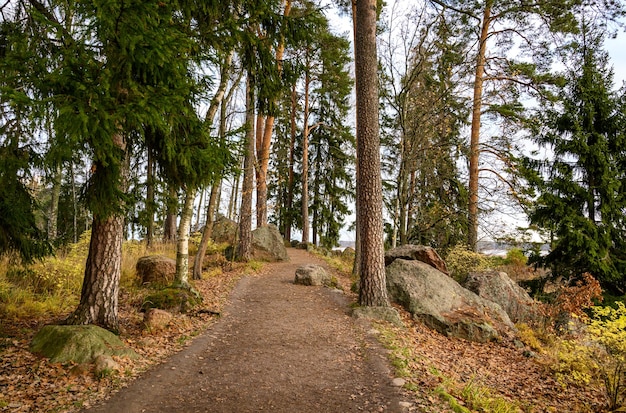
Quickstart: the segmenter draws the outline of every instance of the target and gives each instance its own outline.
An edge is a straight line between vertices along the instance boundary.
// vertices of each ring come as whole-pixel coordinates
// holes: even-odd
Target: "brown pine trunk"
[[[254,109],[254,91],[250,75],[249,73],[246,85],[246,126],[247,130],[246,135],[243,173],[242,196],[239,227],[239,242],[237,256],[239,260],[246,262],[251,259],[252,251],[252,193],[254,185],[254,166],[255,150]]]
[[[489,28],[491,21],[491,2],[487,2],[485,6],[479,42],[479,49],[476,64],[473,99],[470,142],[469,177],[469,194],[468,217],[469,224],[468,233],[468,245],[470,249],[476,251],[478,238],[478,199],[479,177],[480,134],[483,86],[486,50],[486,45],[488,38]]]
[[[357,97],[357,185],[359,189],[357,199],[357,219],[360,238],[361,258],[359,302],[361,306],[390,306],[387,295],[384,259],[384,243],[382,204],[382,193],[378,107],[378,82],[376,42],[376,0],[358,0],[356,6],[356,26],[355,69],[358,90]]]
[[[293,208],[294,177],[295,155],[295,144],[297,131],[296,126],[296,112],[297,100],[296,87],[295,83],[292,85],[291,98],[290,135],[289,162],[288,189],[285,222],[284,237],[287,241],[291,241],[291,234],[293,223],[291,212]]]
[[[308,205],[309,201],[308,192],[308,146],[309,124],[309,90],[311,81],[309,71],[307,67],[305,78],[304,115],[304,123],[302,147],[303,154],[302,157],[302,203],[301,207],[302,221],[302,243],[309,243],[309,216]]]
[[[257,142],[256,144],[258,165],[256,171],[256,176],[257,180],[256,184],[257,196],[256,200],[257,208],[257,228],[267,224],[267,176],[270,154],[271,140],[275,118],[272,114],[264,118],[263,127],[257,131]],[[276,51],[276,57],[279,74],[282,70],[282,62],[284,54],[284,39],[281,39]],[[292,0],[285,0],[283,16],[286,17],[290,15]],[[257,122],[257,128],[260,126]]]
[[[353,277],[359,277],[361,272],[361,245],[359,233],[359,223],[357,218],[355,221],[355,255],[352,273]],[[353,36],[353,44],[356,44],[357,40],[357,0],[352,0],[351,4],[352,8]],[[355,82],[355,95],[358,99],[359,90],[358,85],[358,80],[355,75],[354,84]],[[357,121],[358,123],[358,115],[355,120],[356,134],[355,139],[358,145],[359,139]],[[358,202],[355,202],[355,214],[358,218]],[[355,189],[357,200],[359,195],[359,187],[357,184]],[[357,157],[355,166],[357,171],[359,167]],[[356,60],[356,49],[355,51],[355,62]]]
[[[118,312],[118,306],[119,284],[121,269],[123,230],[124,219],[122,215],[115,215],[102,219],[98,217],[93,217],[92,231],[81,294],[81,299],[78,307],[65,322],[69,324],[81,325],[88,324],[94,324],[115,332],[119,331]]]

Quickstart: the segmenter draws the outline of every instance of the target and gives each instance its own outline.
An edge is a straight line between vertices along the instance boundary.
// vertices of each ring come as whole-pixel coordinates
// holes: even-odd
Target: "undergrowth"
[[[78,242],[58,249],[53,256],[47,257],[28,265],[4,256],[0,266],[0,317],[7,319],[26,319],[50,316],[55,317],[69,312],[78,305],[83,280],[91,233],[87,231],[81,235]],[[120,284],[123,291],[132,293],[138,289],[135,273],[135,265],[139,257],[152,254],[175,256],[172,244],[157,243],[149,249],[141,242],[132,240],[124,242],[122,252],[122,263]]]
[[[380,331],[379,338],[384,347],[388,350],[389,360],[395,371],[395,375],[406,380],[404,387],[419,397],[419,392],[425,390],[418,385],[426,373],[435,377],[440,384],[430,391],[447,404],[450,409],[457,413],[470,413],[474,411],[496,413],[516,413],[520,411],[520,407],[515,403],[501,396],[495,391],[483,385],[476,380],[472,379],[464,383],[459,382],[442,374],[435,366],[428,367],[430,362],[422,356],[418,355],[415,349],[416,344],[411,342],[401,330],[384,323],[375,323],[376,329]]]

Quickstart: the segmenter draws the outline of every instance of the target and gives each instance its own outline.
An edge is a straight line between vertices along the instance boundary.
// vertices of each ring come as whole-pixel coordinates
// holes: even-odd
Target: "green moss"
[[[127,348],[119,338],[109,331],[95,325],[82,325],[78,326],[68,325],[49,325],[43,327],[35,336],[32,341],[30,347],[31,352],[42,355],[49,358],[51,362],[74,362],[79,364],[92,362],[95,358],[101,355],[134,357],[138,356],[132,350]]]
[[[145,297],[144,301],[141,308],[145,311],[151,308],[154,308],[166,310],[174,310],[182,312],[186,312],[199,305],[202,301],[201,297],[193,289],[181,287],[168,287],[161,290],[159,290]]]

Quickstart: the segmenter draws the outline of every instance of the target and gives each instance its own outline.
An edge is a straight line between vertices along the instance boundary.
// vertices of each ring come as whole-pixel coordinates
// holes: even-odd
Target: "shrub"
[[[606,351],[606,354],[599,353],[597,360],[601,370],[601,375],[604,382],[606,392],[609,402],[609,407],[612,411],[617,408],[623,395],[626,382],[625,374],[626,356],[626,307],[622,302],[617,302],[615,308],[607,306],[603,307],[592,307],[592,316],[588,321],[588,331],[590,336],[593,341],[603,346]]]
[[[470,272],[483,270],[489,267],[489,260],[482,254],[469,250],[465,245],[457,245],[449,251],[446,257],[446,264],[451,276],[458,282],[464,282]]]
[[[582,344],[576,340],[560,340],[553,350],[553,364],[550,366],[558,382],[564,386],[571,384],[578,386],[585,386],[590,384],[593,379],[598,377],[599,367],[595,360],[593,347]]]

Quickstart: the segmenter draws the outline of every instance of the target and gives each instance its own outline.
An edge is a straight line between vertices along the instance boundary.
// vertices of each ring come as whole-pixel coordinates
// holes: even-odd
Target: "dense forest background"
[[[353,77],[354,39],[360,48],[355,3],[320,4],[314,1],[196,2],[9,0],[0,5],[0,225],[0,250],[28,262],[50,254],[89,231],[91,240],[84,281],[95,291],[117,289],[122,240],[138,237],[149,245],[161,240],[177,242],[181,283],[187,283],[189,232],[202,230],[209,239],[213,220],[222,215],[239,224],[238,258],[249,259],[251,227],[274,223],[288,242],[297,231],[300,240],[328,248],[336,247],[369,173],[382,178],[384,234],[387,247],[412,243],[431,246],[443,253],[460,244],[476,251],[479,239],[504,240],[521,245],[536,264],[550,269],[553,275],[576,279],[588,271],[608,289],[624,293],[626,175],[624,90],[616,87],[604,42],[620,34],[624,10],[620,2],[559,0],[537,2],[443,1],[380,3],[377,16],[377,51],[362,53],[376,57],[381,167],[358,157],[358,144],[371,141],[360,137],[352,108],[369,77],[359,79],[359,60]],[[524,212],[530,225],[516,233],[500,233],[499,217]],[[355,23],[355,32],[333,33],[327,16],[338,12]],[[75,312],[76,321],[88,321],[89,311]],[[365,207],[380,202],[363,194]]]

